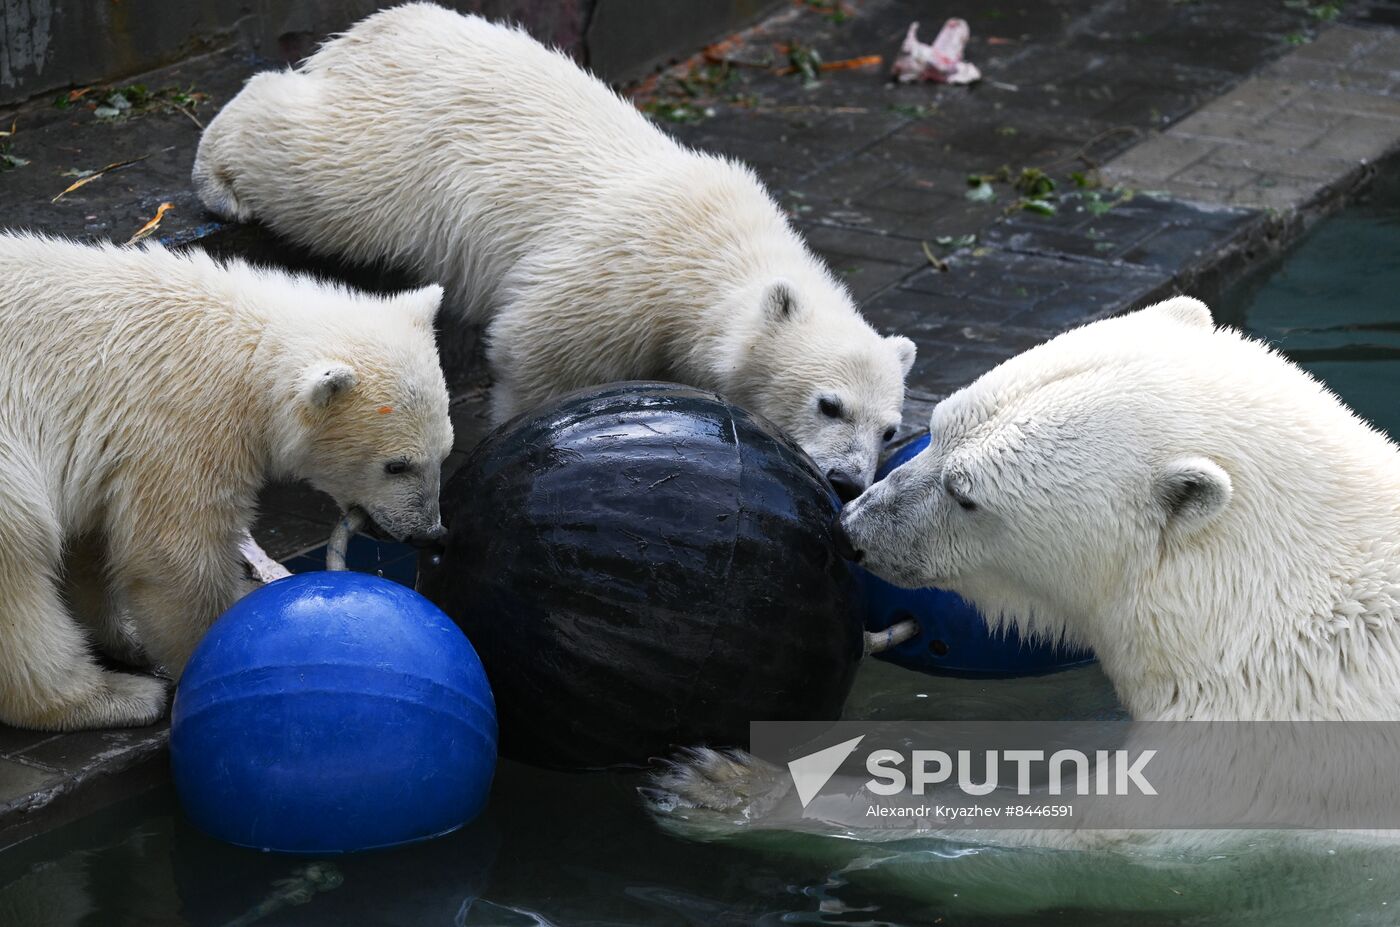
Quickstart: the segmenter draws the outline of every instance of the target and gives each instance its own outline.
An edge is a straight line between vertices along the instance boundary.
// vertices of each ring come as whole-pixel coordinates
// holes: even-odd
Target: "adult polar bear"
[[[1261,343],[1230,329],[1216,327],[1202,302],[1183,296],[1127,316],[1087,325],[1006,362],[934,409],[931,447],[845,511],[841,524],[870,569],[903,586],[946,586],[1031,634],[1060,635],[1093,648],[1125,707],[1139,720],[1400,720],[1400,450],[1317,381]]]
[[[900,421],[904,378],[914,361],[915,345],[902,337],[881,338],[859,314],[845,289],[804,246],[749,168],[680,146],[565,56],[542,47],[522,31],[415,2],[370,16],[312,56],[297,72],[259,73],[209,125],[199,147],[192,178],[210,210],[240,220],[256,219],[317,251],[411,267],[426,281],[441,281],[473,320],[487,322],[496,421],[576,388],[621,379],[673,379],[721,393],[773,420],[808,451],[844,498],[870,485],[882,445]]]
[[[933,413],[931,447],[844,509],[841,524],[853,554],[878,575],[904,586],[949,588],[1024,634],[1060,637],[1092,647],[1120,699],[1136,720],[1400,720],[1400,448],[1360,419],[1317,381],[1257,341],[1215,325],[1202,302],[1182,296],[1129,315],[1084,326],[1009,360],[940,404]],[[786,774],[752,758],[699,750],[659,775],[657,808],[682,820],[698,809],[695,827],[723,833],[740,816],[756,825],[791,786]],[[1152,841],[1132,832],[1006,831],[1007,842],[1079,847]],[[997,832],[981,831],[966,839],[997,843]]]
[[[89,636],[128,662],[155,661],[177,677],[207,627],[248,588],[239,555],[262,484],[272,478],[305,478],[346,506],[359,506],[395,536],[439,533],[438,473],[452,443],[446,386],[436,359],[433,322],[442,294],[437,286],[392,297],[359,295],[312,280],[158,249],[97,248],[28,236],[0,235],[0,327],[6,334],[0,345],[0,723],[50,730],[148,724],[164,712],[165,685],[154,678],[103,670],[88,655]]]

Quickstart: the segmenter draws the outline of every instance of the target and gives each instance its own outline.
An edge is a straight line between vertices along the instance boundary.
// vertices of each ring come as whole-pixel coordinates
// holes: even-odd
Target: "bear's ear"
[[[444,293],[443,287],[435,284],[396,295],[392,299],[393,306],[407,314],[413,321],[426,327],[431,328],[440,309]]]
[[[357,384],[357,376],[354,370],[346,364],[330,362],[311,366],[303,374],[300,394],[303,402],[309,407],[315,409],[325,409],[337,395],[347,392]]]
[[[1179,532],[1191,533],[1207,524],[1226,508],[1232,497],[1232,482],[1227,472],[1213,461],[1205,457],[1189,456],[1173,460],[1158,473],[1154,486],[1157,502],[1162,508],[1169,529]]]
[[[1167,318],[1185,325],[1210,329],[1214,329],[1214,322],[1209,309],[1201,300],[1187,296],[1178,296],[1142,309],[1141,313],[1149,313]]]
[[[901,336],[889,336],[887,339],[894,348],[902,368],[902,373],[907,376],[915,362],[917,351],[916,345],[911,339]]]
[[[797,318],[802,312],[802,308],[799,304],[795,290],[787,280],[777,279],[768,285],[762,297],[761,310],[763,318],[770,323],[781,323]]]

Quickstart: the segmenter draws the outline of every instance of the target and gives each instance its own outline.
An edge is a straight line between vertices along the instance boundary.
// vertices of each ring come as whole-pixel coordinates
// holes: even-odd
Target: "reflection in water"
[[[297,925],[615,925],[935,924],[1156,925],[1394,924],[1400,907],[1400,849],[1330,849],[1302,844],[1285,834],[1265,834],[1243,846],[1197,856],[992,849],[927,839],[877,845],[802,835],[760,834],[727,843],[694,843],[661,833],[642,812],[635,797],[636,775],[554,773],[503,762],[486,817],[470,828],[429,844],[366,855],[316,860],[271,856],[219,845],[185,826],[169,792],[156,792],[0,854],[0,924],[27,927]],[[1217,307],[1218,319],[1253,328],[1318,374],[1364,415],[1386,429],[1400,428],[1400,343],[1394,294],[1400,293],[1400,182],[1372,202],[1323,224],[1279,269],[1250,282]],[[1097,666],[1020,681],[935,679],[867,660],[848,704],[847,717],[882,719],[1111,719],[1123,715]]]
[[[228,927],[249,927],[286,908],[304,905],[313,900],[316,894],[340,887],[343,883],[343,875],[333,862],[315,861],[295,869],[290,876],[274,881],[270,894],[243,915],[228,922]]]

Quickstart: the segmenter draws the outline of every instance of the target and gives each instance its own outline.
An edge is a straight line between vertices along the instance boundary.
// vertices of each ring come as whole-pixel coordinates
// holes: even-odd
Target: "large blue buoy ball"
[[[994,633],[973,605],[954,593],[934,588],[902,589],[862,569],[858,571],[864,591],[867,630],[879,632],[911,617],[919,623],[919,635],[875,656],[910,669],[941,676],[993,678],[1039,675],[1090,663],[1094,658],[1090,651],[1053,642],[1024,640],[1013,628]],[[932,439],[927,433],[893,452],[876,474],[877,481],[924,451]]]
[[[496,763],[497,729],[495,706],[483,667],[467,638],[436,606],[409,588],[377,577],[351,572],[317,572],[294,575],[259,588],[239,601],[217,622],[198,647],[179,684],[172,711],[171,758],[175,788],[192,823],[213,837],[241,846],[292,853],[327,854],[391,846],[430,838],[456,829],[474,818],[485,805]]]

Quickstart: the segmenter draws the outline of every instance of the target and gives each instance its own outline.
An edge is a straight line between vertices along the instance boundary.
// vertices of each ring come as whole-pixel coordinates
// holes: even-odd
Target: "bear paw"
[[[765,815],[792,790],[792,780],[783,769],[742,750],[721,751],[705,747],[686,749],[651,776],[650,784],[639,790],[653,813],[661,817],[692,809],[722,813],[731,818],[736,814],[744,821],[751,821]]]
[[[97,685],[84,700],[65,712],[62,729],[144,726],[154,723],[164,715],[167,702],[167,684],[162,680],[149,676],[104,671],[100,675]]]

